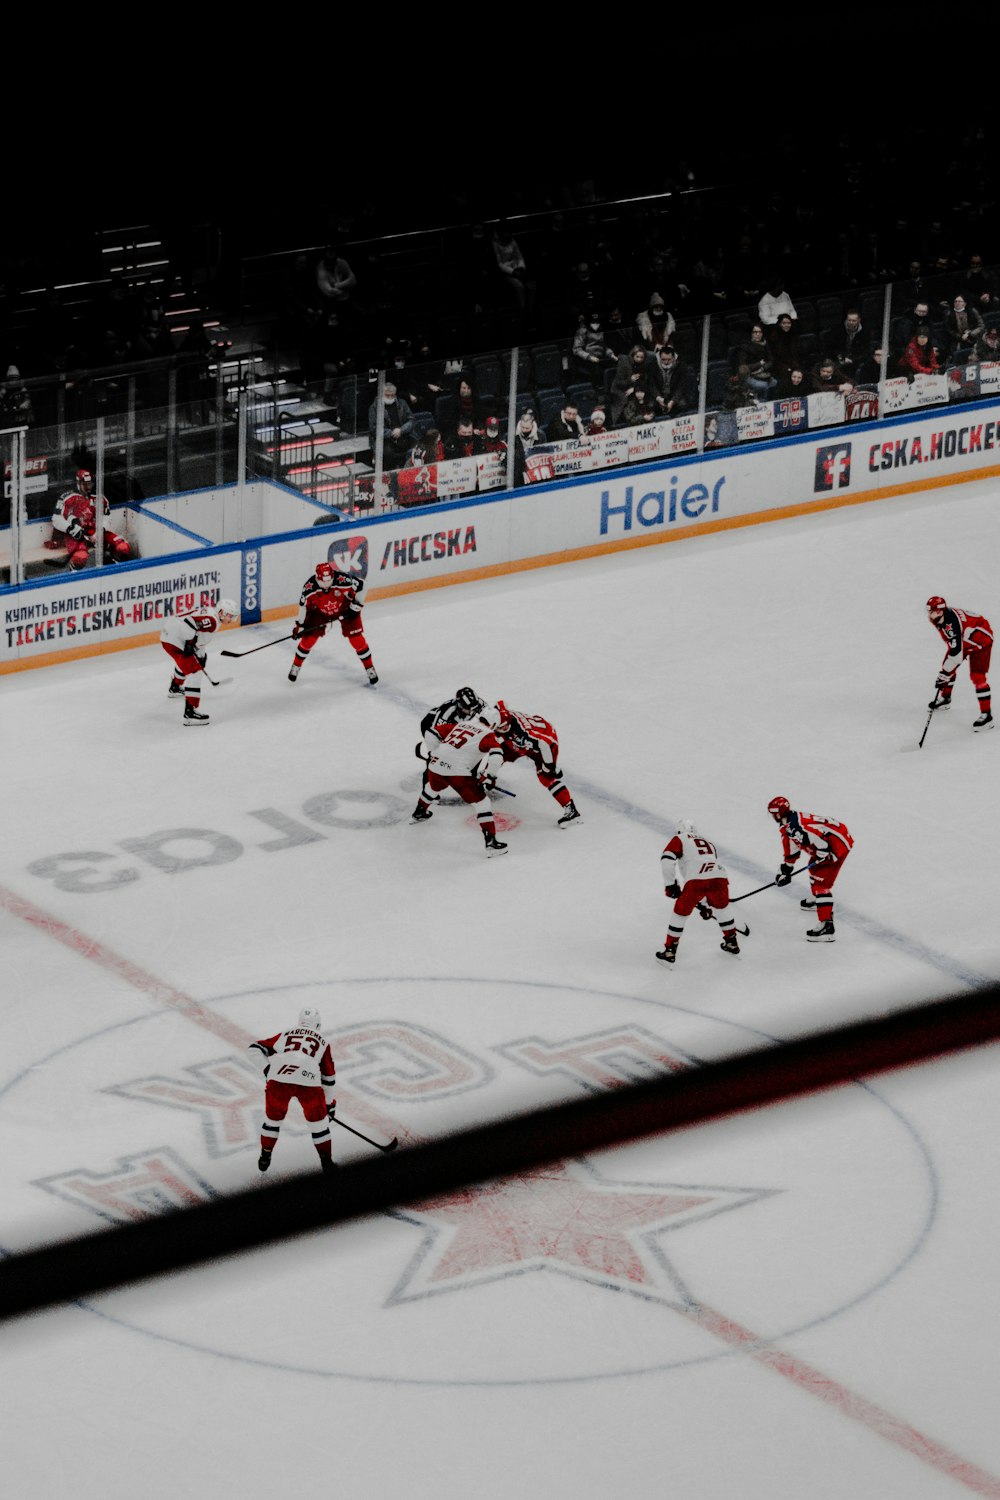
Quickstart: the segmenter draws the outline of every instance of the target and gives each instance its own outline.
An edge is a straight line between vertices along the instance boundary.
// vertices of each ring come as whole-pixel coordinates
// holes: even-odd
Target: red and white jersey
[[[306,581],[300,595],[297,623],[324,627],[339,619],[359,615],[362,607],[359,595],[364,581],[351,575],[337,575],[337,580],[330,589],[321,588],[314,573]]]
[[[951,671],[974,651],[991,645],[993,641],[993,631],[987,617],[949,606],[944,609],[941,623],[932,622],[946,644],[947,650],[942,666],[942,670]]]
[[[199,613],[194,613],[169,620],[160,633],[161,642],[172,645],[189,655],[202,648],[202,637],[210,635],[218,629],[218,617],[213,613],[206,611]]]
[[[425,738],[424,747],[428,755],[428,770],[447,777],[497,775],[503,761],[503,751],[492,726],[480,716],[471,720],[461,721],[449,727],[441,739],[431,731]]]
[[[665,887],[678,883],[682,885],[691,879],[710,879],[728,878],[728,871],[719,858],[715,844],[696,833],[690,835],[677,832],[666,845],[661,856],[661,868]]]
[[[853,845],[853,840],[844,823],[809,812],[790,811],[787,819],[781,828],[784,863],[793,864],[798,858],[800,852],[804,852],[812,859],[830,854],[837,859],[845,859]]]
[[[328,1104],[332,1101],[335,1082],[335,1066],[329,1044],[319,1031],[299,1026],[254,1042],[247,1048],[253,1059],[261,1067],[269,1081],[311,1087],[323,1086]]]
[[[71,491],[61,496],[55,508],[52,519],[53,530],[58,533],[78,535],[82,532],[91,538],[94,534],[96,525],[96,497],[86,496],[79,492]],[[111,511],[106,497],[103,497],[103,515],[107,517]]]
[[[498,700],[497,708],[501,716],[500,732],[503,736],[508,756],[529,755],[538,762],[543,770],[554,771],[558,755],[558,737],[553,725],[540,716],[527,714],[510,708],[503,700]]]

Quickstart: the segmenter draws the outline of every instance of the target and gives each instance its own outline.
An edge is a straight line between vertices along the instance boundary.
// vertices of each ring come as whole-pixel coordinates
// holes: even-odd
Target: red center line
[[[172,986],[162,981],[139,965],[117,953],[104,944],[48,913],[22,896],[0,885],[0,909],[38,929],[77,955],[103,968],[167,1009],[172,1010],[244,1053],[254,1038],[239,1026]],[[413,1141],[405,1131],[399,1131],[366,1102],[351,1094],[351,1112],[369,1129],[390,1135],[398,1133],[402,1141]]]
[[[927,1437],[881,1407],[826,1376],[806,1362],[781,1351],[721,1313],[701,1303],[684,1309],[684,1315],[714,1336],[837,1410],[975,1493],[1000,1500],[1000,1480],[943,1445]],[[0,885],[0,909],[46,933],[73,952],[102,967],[151,998],[243,1051],[252,1039],[245,1031],[104,945],[42,910],[31,902]],[[361,1100],[351,1105],[369,1128],[386,1131],[394,1128]]]

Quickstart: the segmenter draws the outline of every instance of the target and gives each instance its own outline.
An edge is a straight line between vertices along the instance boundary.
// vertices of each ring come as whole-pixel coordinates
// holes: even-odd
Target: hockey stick
[[[395,1137],[386,1145],[381,1144],[348,1125],[335,1114],[330,1122],[340,1126],[373,1146],[380,1151],[387,1153],[397,1149],[399,1138]]]
[[[513,798],[518,794],[513,791],[504,787],[499,784],[495,784],[489,791],[494,792]]]
[[[714,910],[704,902],[699,902],[697,909],[704,920],[711,920],[716,919]],[[739,926],[734,923],[735,929],[739,935],[749,936],[749,929],[748,925]]]
[[[217,680],[210,675],[206,667],[203,666],[199,669],[210,683],[216,687],[230,683],[234,680],[230,675]],[[223,655],[228,654],[223,651]]]
[[[934,713],[935,709],[939,706],[938,702],[940,689],[936,687],[933,701],[930,705],[927,720],[924,729],[917,746],[918,749],[922,747],[928,732],[930,723]]]
[[[237,652],[230,650],[221,650],[220,655],[228,657],[241,658],[260,650],[266,649],[270,646],[294,638],[293,634],[289,634],[284,637],[277,638],[262,645],[242,652]]]
[[[777,884],[776,879],[768,883],[743,894],[743,895],[732,898],[730,904],[735,904]],[[795,878],[796,875],[806,872],[814,868],[814,864],[818,862],[813,863],[791,872],[790,879]]]

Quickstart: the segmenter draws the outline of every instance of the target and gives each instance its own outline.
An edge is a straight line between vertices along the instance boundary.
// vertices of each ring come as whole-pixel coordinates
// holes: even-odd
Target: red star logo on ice
[[[425,1227],[428,1235],[389,1299],[390,1304],[474,1285],[533,1270],[553,1270],[605,1287],[687,1306],[691,1299],[656,1241],[663,1232],[757,1200],[769,1190],[622,1183],[600,1179],[585,1163],[565,1163],[502,1181],[478,1185],[398,1211],[394,1216]]]

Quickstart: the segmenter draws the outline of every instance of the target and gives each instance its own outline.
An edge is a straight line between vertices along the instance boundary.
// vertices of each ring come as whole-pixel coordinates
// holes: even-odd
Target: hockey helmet
[[[309,1007],[305,1007],[300,1010],[298,1018],[298,1026],[307,1029],[315,1031],[319,1031],[322,1023],[320,1013],[316,1009]]]
[[[224,598],[220,599],[216,607],[216,612],[220,623],[230,623],[236,621],[239,617],[239,610],[237,604],[231,599]]]
[[[933,595],[927,601],[927,609],[931,620],[936,620],[941,616],[947,607],[945,599],[941,596]]]
[[[86,493],[83,487],[86,484],[93,486],[94,481],[92,471],[81,467],[76,474],[76,483],[81,492]]]
[[[502,720],[501,712],[498,706],[488,705],[483,704],[478,714],[478,722],[486,725],[491,729],[496,730],[500,729]]]
[[[789,801],[786,797],[780,796],[773,797],[768,805],[768,813],[779,823],[783,821],[787,818],[791,811]]]
[[[680,835],[690,837],[694,837],[696,832],[694,823],[689,819],[680,819],[677,826],[677,830]]]
[[[469,686],[463,686],[458,689],[455,695],[455,702],[466,716],[471,717],[481,712],[485,707],[485,701]]]
[[[329,562],[322,562],[315,568],[315,575],[317,583],[324,589],[328,589],[333,586],[335,578],[335,570]]]

